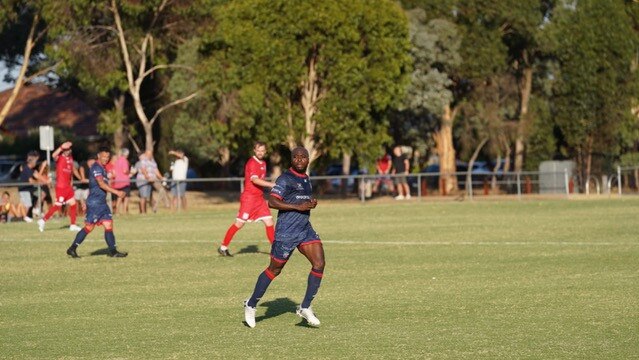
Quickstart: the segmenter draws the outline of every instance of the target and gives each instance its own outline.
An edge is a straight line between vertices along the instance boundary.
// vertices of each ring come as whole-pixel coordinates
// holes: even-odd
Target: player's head
[[[254,150],[255,157],[261,160],[265,157],[266,153],[266,145],[265,143],[260,141],[256,141],[254,145],[253,152]]]
[[[5,202],[9,200],[10,198],[10,194],[6,191],[5,190],[2,194],[2,198]]]
[[[97,159],[100,163],[101,165],[105,165],[109,162],[111,154],[110,150],[107,146],[103,146],[98,149],[97,155]]]
[[[90,154],[87,159],[87,164],[90,168],[97,160],[97,154]]]
[[[27,157],[27,163],[31,164],[31,163],[35,165],[35,164],[39,158],[39,154],[37,151],[33,150],[33,151],[28,152]]]
[[[297,147],[292,150],[291,157],[292,166],[294,170],[300,173],[305,173],[309,164],[309,154],[307,150],[303,147]]]
[[[119,153],[120,155],[121,156],[122,156],[126,158],[129,156],[129,152],[130,153],[128,148],[121,148]]]

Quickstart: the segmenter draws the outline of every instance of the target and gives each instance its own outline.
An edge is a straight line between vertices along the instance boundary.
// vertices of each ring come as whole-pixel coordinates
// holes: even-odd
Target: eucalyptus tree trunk
[[[440,178],[439,189],[441,194],[448,194],[457,189],[457,179],[455,174],[456,170],[456,155],[453,143],[453,127],[454,119],[458,110],[457,106],[453,108],[447,104],[444,108],[439,130],[435,132],[434,136],[440,164]]]
[[[527,66],[523,71],[523,77],[520,82],[519,86],[520,94],[520,103],[519,120],[517,130],[517,135],[515,145],[515,152],[514,171],[521,171],[523,168],[526,134],[529,126],[528,122],[529,104],[532,87],[533,68]]]
[[[26,71],[27,71],[32,51],[35,46],[34,35],[35,37],[35,32],[39,19],[38,13],[36,14],[31,25],[25,48],[23,55],[23,62],[20,68],[18,76],[14,87],[6,103],[5,103],[0,111],[0,125],[2,125],[6,118],[21,89],[25,82]]]

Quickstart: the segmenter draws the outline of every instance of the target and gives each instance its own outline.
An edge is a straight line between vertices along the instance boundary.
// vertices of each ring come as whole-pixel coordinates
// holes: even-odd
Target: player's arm
[[[82,181],[83,178],[80,173],[78,169],[74,165],[73,169],[73,173],[74,175],[78,180]]]
[[[256,176],[254,176],[250,179],[252,183],[258,186],[265,188],[273,188],[275,185],[275,183],[262,179]]]
[[[63,150],[69,149],[72,145],[73,144],[69,141],[67,141],[60,145],[52,154],[53,159],[57,161],[58,158],[60,154]]]
[[[79,173],[80,175],[80,181],[83,183],[88,183],[89,181],[86,175],[84,167],[80,167]]]
[[[279,210],[290,211],[301,211],[299,212],[307,211],[313,209],[317,206],[317,200],[314,198],[308,201],[302,203],[296,204],[288,203],[284,201],[278,195],[270,194],[268,202],[269,207]]]
[[[97,182],[99,187],[106,192],[108,192],[114,194],[119,197],[122,198],[126,195],[125,194],[124,192],[113,188],[108,185],[101,176],[96,176],[95,178]]]
[[[410,166],[409,161],[408,159],[404,159],[405,170],[405,174],[411,173],[410,172]]]

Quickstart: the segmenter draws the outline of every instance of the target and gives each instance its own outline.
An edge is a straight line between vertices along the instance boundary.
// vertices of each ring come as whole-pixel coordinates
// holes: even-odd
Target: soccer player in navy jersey
[[[275,231],[275,239],[271,249],[271,258],[269,266],[259,275],[254,291],[250,298],[245,301],[245,320],[248,326],[252,328],[256,326],[255,317],[257,304],[274,278],[279,275],[293,252],[296,248],[308,259],[312,266],[308,278],[306,293],[303,300],[295,313],[305,319],[312,326],[319,326],[320,322],[311,309],[311,303],[319,288],[323,275],[325,263],[323,247],[319,236],[313,228],[309,220],[311,210],[317,206],[317,201],[312,195],[312,186],[309,178],[305,173],[309,163],[309,153],[304,147],[297,147],[292,152],[292,167],[281,175],[272,189],[268,202],[270,207],[279,210]]]
[[[73,258],[79,258],[76,249],[84,240],[89,233],[93,230],[96,225],[103,225],[105,231],[104,236],[109,249],[108,256],[113,257],[125,257],[129,254],[117,251],[113,227],[112,215],[106,201],[107,192],[114,194],[120,198],[125,196],[124,192],[113,188],[108,185],[108,176],[105,167],[109,161],[111,154],[109,148],[105,147],[101,147],[98,152],[97,157],[98,160],[92,165],[89,171],[89,194],[86,201],[87,207],[85,225],[77,234],[71,246],[68,248],[66,253]]]

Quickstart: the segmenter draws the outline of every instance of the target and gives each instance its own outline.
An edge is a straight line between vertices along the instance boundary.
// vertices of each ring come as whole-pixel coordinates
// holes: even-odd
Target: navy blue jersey
[[[312,186],[310,180],[306,174],[300,174],[292,170],[287,170],[276,180],[276,184],[271,191],[271,196],[275,196],[287,203],[296,204],[307,202],[312,199]],[[285,240],[299,237],[301,233],[305,233],[312,229],[310,222],[310,211],[292,211],[279,210],[277,220],[275,232],[275,238],[278,240]]]
[[[96,161],[89,170],[89,194],[87,200],[87,205],[97,205],[106,204],[106,193],[99,185],[97,178],[101,177],[104,182],[108,184],[108,176],[105,168]]]

